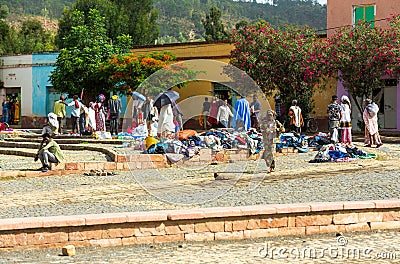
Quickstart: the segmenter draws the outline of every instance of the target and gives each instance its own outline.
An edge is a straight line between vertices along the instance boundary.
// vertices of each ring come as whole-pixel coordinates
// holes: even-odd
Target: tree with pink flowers
[[[293,99],[297,99],[301,108],[306,113],[310,113],[313,106],[312,97],[315,91],[316,84],[321,81],[321,77],[329,75],[329,71],[326,58],[326,45],[323,39],[319,38],[313,29],[306,27],[301,28],[289,25],[275,29],[269,24],[262,21],[250,26],[233,31],[234,48],[231,53],[231,64],[244,71],[253,78],[266,95],[280,94],[287,109]]]
[[[384,76],[397,78],[399,71],[400,52],[399,49],[399,29],[400,21],[399,17],[393,16],[388,29],[384,29],[380,27],[372,27],[367,23],[360,23],[356,26],[349,26],[340,28],[328,41],[329,66],[334,70],[339,71],[339,79],[343,84],[346,90],[348,91],[360,112],[362,112],[362,103],[356,99],[371,98],[373,90],[384,87]]]

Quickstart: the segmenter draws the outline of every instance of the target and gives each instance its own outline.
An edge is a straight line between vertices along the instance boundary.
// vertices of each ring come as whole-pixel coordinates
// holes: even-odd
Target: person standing
[[[113,95],[110,100],[109,103],[110,123],[110,131],[111,135],[115,135],[114,134],[118,135],[118,131],[119,117],[121,110],[121,102],[118,96],[119,95]]]
[[[339,104],[338,103],[338,96],[333,94],[332,98],[331,103],[328,105],[327,110],[329,121],[329,131],[332,143],[337,143],[339,140],[339,128],[341,117],[341,108]]]
[[[363,118],[365,125],[365,137],[364,142],[366,147],[371,147],[371,145],[376,145],[377,149],[378,148],[383,145],[379,135],[378,116],[379,109],[378,105],[374,103],[371,99],[366,99],[364,100],[365,104],[365,108],[363,112]]]
[[[59,124],[57,119],[57,115],[53,113],[49,113],[47,117],[47,122],[43,128],[42,131],[42,135],[46,133],[47,133],[52,137],[57,135],[58,134]]]
[[[152,126],[154,122],[158,120],[158,108],[153,105],[155,101],[148,96],[146,96],[146,99],[142,106],[143,119],[145,120],[148,133],[149,136],[153,136],[154,132],[153,134]]]
[[[246,99],[244,95],[242,95],[241,99],[237,100],[235,104],[235,111],[234,118],[232,124],[232,125],[236,130],[243,129],[246,131],[250,128],[251,124],[250,117],[250,108],[249,103]]]
[[[260,129],[260,120],[261,104],[259,100],[258,99],[257,95],[253,95],[253,101],[250,105],[251,113],[250,119],[251,117],[251,127],[254,128],[259,131]]]
[[[229,121],[230,117],[233,117],[233,114],[231,110],[230,109],[230,105],[229,107],[228,102],[225,98],[225,100],[223,100],[223,104],[219,107],[217,115],[217,122],[222,124],[224,126],[222,127],[228,128],[229,126]]]
[[[211,101],[210,113],[208,119],[207,119],[209,124],[210,124],[212,128],[216,127],[218,125],[217,118],[218,111],[219,107],[219,99],[216,97],[214,97],[212,103]]]
[[[158,127],[157,134],[158,138],[161,139],[167,137],[168,137],[175,132],[175,125],[173,119],[173,113],[171,104],[168,104],[161,107],[160,112],[158,123]]]
[[[63,120],[66,116],[66,108],[65,97],[62,95],[61,95],[59,100],[55,102],[53,111],[56,116],[57,116],[58,126],[58,133],[62,135],[62,131],[63,125],[62,126]]]
[[[264,119],[260,126],[261,126],[261,130],[263,138],[264,150],[262,157],[266,163],[267,168],[268,166],[269,172],[273,172],[275,169],[276,144],[276,138],[277,132],[276,134],[277,129],[274,115],[274,111],[270,110],[267,110],[267,114],[266,119],[264,116]]]
[[[9,114],[10,110],[9,106],[10,106],[9,102],[9,98],[7,97],[6,97],[3,102],[2,105],[3,108],[2,113],[2,119],[1,121],[5,123],[9,123]]]
[[[304,122],[301,109],[297,104],[297,100],[294,100],[292,101],[292,105],[289,109],[288,115],[290,119],[290,127],[291,131],[293,131],[297,133],[301,133],[301,127],[304,126]]]
[[[106,131],[105,121],[105,117],[104,102],[106,98],[103,94],[99,94],[97,102],[92,105],[93,109],[95,112],[96,127],[96,131]]]
[[[205,97],[203,104],[202,113],[204,122],[203,120],[204,131],[205,130],[207,130],[208,119],[210,114],[211,103],[208,101],[208,97]]]
[[[344,94],[341,98],[341,116],[340,123],[341,135],[341,139],[340,141],[345,144],[351,144],[352,142],[352,136],[351,132],[352,128],[351,119],[351,106],[349,98],[345,95]]]
[[[41,170],[42,172],[46,172],[51,169],[51,163],[53,163],[57,164],[63,161],[64,159],[63,154],[58,144],[51,138],[50,134],[46,133],[45,132],[42,136],[42,138],[43,138],[38,151],[34,159],[35,163],[39,158],[41,160],[42,166]]]
[[[132,118],[133,118],[132,124],[132,128],[135,128],[140,125],[143,121],[142,107],[143,103],[144,103],[143,99],[139,98],[137,95],[134,95],[132,96],[133,100]]]
[[[86,131],[86,122],[87,124],[86,115],[88,110],[86,106],[82,102],[80,110],[79,125],[80,131],[80,135],[83,135]]]
[[[78,96],[76,95],[73,96],[73,101],[68,104],[67,106],[72,107],[71,115],[72,121],[72,133],[75,134],[80,134],[79,121],[80,116],[81,112],[82,103],[80,101],[79,103]]]
[[[94,103],[92,102],[90,102],[88,108],[88,122],[87,127],[90,132],[92,132],[96,131],[96,114],[94,108]]]
[[[180,131],[184,130],[183,129],[183,114],[179,106],[176,102],[172,102],[172,107],[174,119],[177,123],[179,128],[177,129]]]
[[[275,97],[275,105],[276,119],[280,122],[282,122],[281,114],[282,116],[281,109],[281,100],[280,95],[279,95]]]

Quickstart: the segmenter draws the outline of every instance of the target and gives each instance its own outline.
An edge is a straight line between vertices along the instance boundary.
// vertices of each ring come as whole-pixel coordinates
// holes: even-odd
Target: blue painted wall
[[[39,116],[47,116],[48,112],[53,109],[54,101],[58,100],[58,99],[61,94],[50,94],[48,89],[52,87],[52,85],[49,81],[50,73],[54,70],[54,66],[53,66],[56,61],[59,54],[57,53],[48,53],[43,54],[32,54],[32,114]],[[127,102],[127,96],[120,96],[122,107],[122,111],[121,115],[125,113]],[[67,107],[67,117],[69,117],[71,111],[69,107]],[[106,95],[109,100],[110,95]],[[67,102],[68,102],[72,99],[68,99]]]
[[[58,55],[58,53],[50,53],[46,54],[32,54],[32,114],[40,116],[47,116],[48,92],[48,87],[52,86],[49,81],[49,77],[51,72],[54,68],[53,64],[55,63]]]

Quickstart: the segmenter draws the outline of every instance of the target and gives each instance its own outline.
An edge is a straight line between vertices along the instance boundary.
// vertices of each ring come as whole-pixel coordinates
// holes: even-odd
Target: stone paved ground
[[[106,248],[76,248],[77,255],[73,257],[60,256],[61,249],[30,250],[21,252],[0,252],[0,263],[92,263],[113,263],[117,264],[122,263],[216,263],[222,264],[241,263],[400,263],[400,240],[399,231],[395,230],[389,231],[347,233],[339,241],[346,241],[347,245],[339,244],[335,234],[327,234],[307,236],[274,237],[250,240],[182,243],[159,244]]]
[[[143,170],[130,172],[122,172],[114,176],[93,176],[75,175],[51,177],[0,179],[0,197],[2,205],[0,209],[0,218],[65,215],[135,211],[143,211],[169,209],[264,204],[309,202],[388,199],[400,199],[400,145],[387,144],[379,149],[368,149],[376,152],[380,155],[378,160],[361,160],[349,163],[334,163],[314,164],[308,163],[315,153],[298,154],[277,157],[277,171],[271,174],[257,173],[266,166],[259,166],[256,162],[225,164],[214,166],[169,168],[157,170]],[[229,181],[215,181],[212,174],[217,171]],[[136,182],[138,180],[145,185],[146,191]]]

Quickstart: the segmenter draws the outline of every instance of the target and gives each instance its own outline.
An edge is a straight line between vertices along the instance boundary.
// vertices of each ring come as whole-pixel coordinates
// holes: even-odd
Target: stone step
[[[103,162],[111,161],[115,161],[110,157],[104,153],[100,153],[96,151],[84,150],[80,151],[76,150],[64,150],[63,152],[66,162],[72,162],[95,161],[105,161]],[[19,156],[28,157],[35,157],[36,153],[37,153],[37,149],[29,148],[10,148],[0,147],[0,154],[7,155]],[[9,157],[11,158],[6,158],[2,160],[5,163],[13,163],[13,158]]]
[[[74,144],[76,145],[68,144],[59,144],[61,149],[63,150],[76,151],[84,151],[84,150],[88,151],[99,152],[109,157],[110,160],[115,161],[116,154],[113,150],[105,148],[100,146],[81,144]],[[40,143],[25,143],[4,141],[0,141],[0,148],[5,150],[9,149],[10,150],[14,150],[11,155],[18,155],[18,151],[15,150],[25,149],[29,149],[34,150],[35,154],[39,147]],[[27,155],[23,153],[22,152],[20,156],[25,156]],[[3,154],[9,154],[4,152],[3,152]]]
[[[125,142],[127,142],[127,140],[115,140],[117,139],[109,140],[102,140],[90,138],[72,137],[65,137],[63,138],[57,137],[53,139],[58,143],[61,144],[82,144],[86,143],[97,144],[106,144],[117,145],[121,145]],[[5,138],[4,140],[8,142],[35,142],[40,143],[42,139],[39,135],[34,137],[30,137],[26,138],[25,137],[13,138]]]

